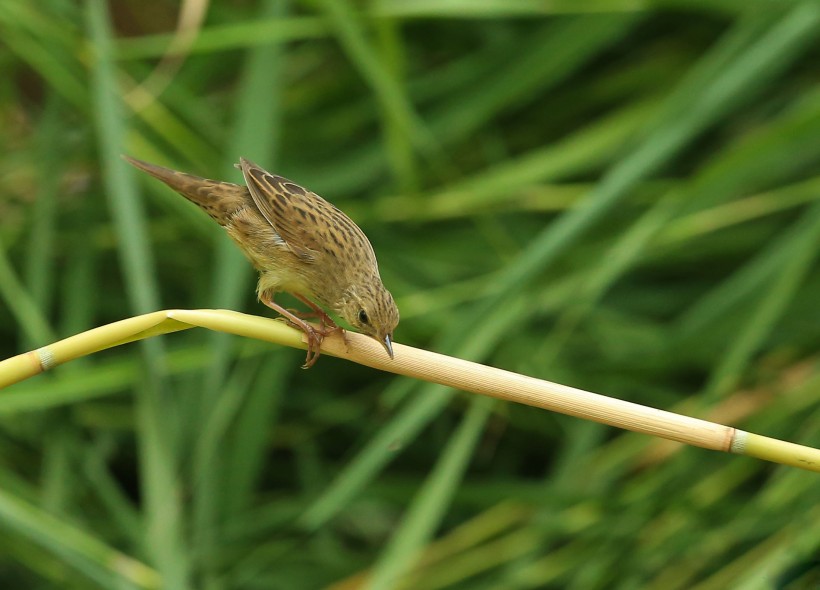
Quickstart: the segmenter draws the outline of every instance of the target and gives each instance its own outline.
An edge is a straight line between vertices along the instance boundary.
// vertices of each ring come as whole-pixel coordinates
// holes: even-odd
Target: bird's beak
[[[391,337],[390,335],[386,335],[382,341],[382,343],[390,358],[392,359],[394,358],[394,354],[392,346]]]

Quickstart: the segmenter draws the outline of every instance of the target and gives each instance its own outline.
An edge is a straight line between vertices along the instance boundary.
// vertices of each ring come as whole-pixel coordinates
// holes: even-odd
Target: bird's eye
[[[368,324],[369,320],[368,316],[365,310],[361,309],[358,314],[358,319],[360,323],[364,324]]]

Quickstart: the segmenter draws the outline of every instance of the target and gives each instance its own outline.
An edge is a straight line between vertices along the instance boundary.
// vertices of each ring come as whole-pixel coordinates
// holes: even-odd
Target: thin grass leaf
[[[113,48],[107,8],[102,0],[87,0],[85,8],[89,34],[94,43],[94,59],[91,71],[91,83],[96,109],[103,177],[111,211],[120,240],[119,247],[126,287],[132,308],[147,311],[158,308],[159,296],[144,214],[137,193],[134,178],[120,157],[126,132],[126,128],[118,98],[115,70],[111,59]],[[138,417],[148,515],[146,524],[148,532],[146,546],[168,586],[182,590],[189,587],[189,565],[182,539],[182,510],[175,493],[177,484],[173,469],[173,454],[166,426],[168,401],[162,395],[163,385],[160,370],[163,353],[157,342],[152,342],[143,347],[148,379],[137,388],[139,400]]]
[[[200,31],[196,39],[187,51],[188,55],[207,54],[236,49],[248,49],[262,45],[328,37],[329,27],[320,18],[307,16],[276,16],[245,22],[207,26]],[[157,34],[117,40],[117,60],[132,60],[156,58],[165,55],[174,34]]]
[[[434,532],[440,525],[452,497],[475,449],[493,405],[489,400],[477,399],[471,403],[461,424],[443,450],[441,457],[406,513],[405,517],[377,563],[366,587],[372,590],[395,587],[398,580],[412,569],[417,560],[422,547],[432,538]]]
[[[5,527],[32,540],[58,555],[69,565],[103,588],[160,588],[161,582],[157,572],[130,557],[115,550],[67,522],[58,519],[5,491],[0,491],[0,519]]]
[[[388,125],[395,125],[412,144],[424,154],[431,156],[439,151],[437,143],[426,127],[426,125],[418,115],[394,76],[377,57],[377,53],[372,49],[361,24],[346,0],[314,0],[319,4],[338,34],[340,43],[378,98],[381,106],[388,113]]]
[[[785,311],[787,305],[792,299],[796,290],[806,278],[820,251],[820,203],[815,203],[793,227],[787,230],[779,247],[789,254],[767,281],[768,289],[761,293],[756,309],[750,314],[744,327],[737,336],[736,343],[726,351],[721,361],[717,363],[706,386],[702,400],[707,403],[718,397],[726,394],[730,389],[738,384],[744,370],[754,354],[758,351],[764,338],[774,327],[775,323]]]
[[[33,298],[22,283],[12,267],[4,248],[0,253],[0,295],[23,331],[28,341],[43,342],[54,339],[52,330]]]

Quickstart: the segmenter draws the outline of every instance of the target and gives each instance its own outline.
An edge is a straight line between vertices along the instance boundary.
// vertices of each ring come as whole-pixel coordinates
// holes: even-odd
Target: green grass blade
[[[393,588],[402,576],[411,571],[423,546],[429,542],[441,522],[479,441],[494,402],[487,399],[474,399],[471,404],[458,429],[453,433],[440,458],[409,508],[402,523],[394,534],[376,565],[367,585],[370,590]]]
[[[768,288],[761,294],[755,310],[751,313],[733,345],[726,352],[721,361],[717,363],[706,387],[702,400],[708,402],[727,393],[730,389],[738,385],[744,371],[754,354],[760,349],[762,341],[774,328],[776,322],[781,318],[797,289],[806,278],[820,251],[820,202],[813,205],[792,228],[787,229],[780,247],[787,255],[782,258],[782,262],[766,282]]]
[[[4,527],[30,539],[58,555],[68,564],[104,588],[160,588],[160,580],[156,572],[130,557],[119,552],[74,526],[50,515],[6,491],[0,490],[0,519]]]
[[[85,7],[88,31],[94,46],[94,59],[91,70],[92,94],[95,102],[103,177],[110,208],[117,230],[125,284],[132,308],[140,313],[159,308],[159,297],[145,217],[137,193],[134,174],[120,157],[126,133],[112,58],[113,48],[107,7],[102,0],[87,0]],[[148,380],[138,388],[138,416],[147,508],[146,524],[148,531],[145,549],[150,552],[166,584],[172,588],[182,590],[189,586],[189,566],[182,539],[182,509],[176,494],[177,481],[174,472],[174,456],[165,422],[168,418],[168,400],[164,398],[160,369],[163,355],[161,345],[155,341],[143,343]]]
[[[0,295],[23,330],[27,341],[40,343],[44,344],[51,340],[55,340],[52,330],[33,297],[27,290],[13,268],[5,250],[3,248],[0,252]]]

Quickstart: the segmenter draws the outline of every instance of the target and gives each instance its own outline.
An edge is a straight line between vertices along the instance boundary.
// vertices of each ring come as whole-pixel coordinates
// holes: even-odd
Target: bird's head
[[[391,359],[393,358],[392,340],[394,331],[399,322],[399,312],[391,294],[384,286],[379,277],[375,276],[351,286],[346,290],[343,298],[337,310],[343,319],[362,333],[372,337],[383,345]]]

